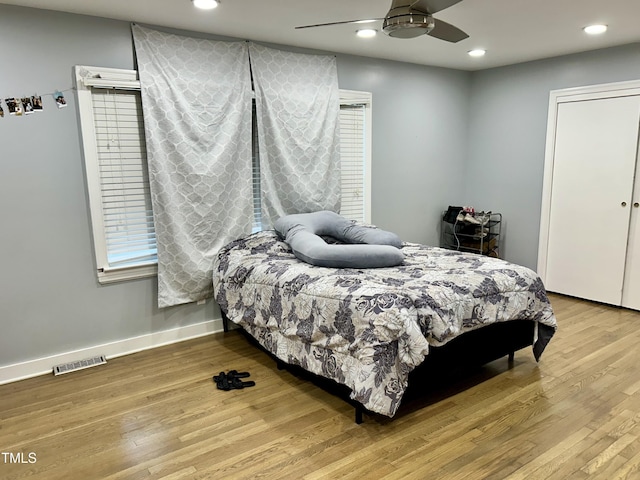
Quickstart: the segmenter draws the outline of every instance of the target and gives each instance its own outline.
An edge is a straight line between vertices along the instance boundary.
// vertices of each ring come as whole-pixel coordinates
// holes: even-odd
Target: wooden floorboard
[[[517,353],[511,369],[505,358],[418,396],[407,398],[394,420],[366,414],[364,424],[355,425],[353,408],[346,401],[294,372],[277,369],[273,360],[235,330],[110,360],[107,364],[57,377],[45,376],[0,386],[0,479],[84,480],[149,479],[438,479],[455,480],[640,479],[640,313],[557,295],[551,297],[560,328],[537,365],[529,348]],[[217,389],[211,376],[230,369],[249,371],[257,386],[225,392]]]

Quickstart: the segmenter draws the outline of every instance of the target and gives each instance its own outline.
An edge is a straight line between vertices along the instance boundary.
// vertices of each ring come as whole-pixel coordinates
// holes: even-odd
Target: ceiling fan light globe
[[[433,30],[435,26],[435,22],[431,16],[426,14],[409,12],[401,15],[389,16],[384,20],[382,29],[388,36],[399,38],[412,38],[427,34]]]

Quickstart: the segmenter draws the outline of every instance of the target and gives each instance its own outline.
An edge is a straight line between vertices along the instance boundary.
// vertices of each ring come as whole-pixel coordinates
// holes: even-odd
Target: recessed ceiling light
[[[476,49],[468,51],[468,55],[472,56],[473,57],[481,57],[485,55],[486,54],[486,50],[482,49]]]
[[[376,36],[377,34],[377,30],[373,29],[360,29],[356,31],[356,33],[359,37],[366,38],[371,38]]]
[[[194,6],[200,9],[204,9],[207,10],[215,8],[218,6],[219,2],[218,0],[192,0]]]
[[[583,28],[583,29],[587,34],[594,35],[605,33],[607,29],[607,25],[600,24],[596,24],[594,25],[590,25]]]

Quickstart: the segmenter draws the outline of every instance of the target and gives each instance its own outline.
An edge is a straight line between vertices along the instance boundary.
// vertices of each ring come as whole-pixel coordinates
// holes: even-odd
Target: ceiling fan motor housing
[[[392,8],[384,20],[382,28],[387,35],[398,38],[412,38],[427,34],[432,31],[435,26],[435,22],[431,15],[412,9],[408,6]]]

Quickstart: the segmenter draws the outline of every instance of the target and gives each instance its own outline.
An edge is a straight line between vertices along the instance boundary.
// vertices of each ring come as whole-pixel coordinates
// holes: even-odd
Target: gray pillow
[[[371,227],[359,225],[333,212],[327,211],[321,211],[312,213],[288,215],[277,220],[274,227],[280,236],[291,248],[295,256],[304,262],[319,266],[335,268],[373,268],[395,266],[401,264],[404,259],[403,253],[399,249],[402,245],[400,238],[394,233]],[[327,244],[319,235],[334,237],[345,244]]]

